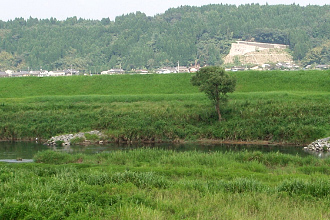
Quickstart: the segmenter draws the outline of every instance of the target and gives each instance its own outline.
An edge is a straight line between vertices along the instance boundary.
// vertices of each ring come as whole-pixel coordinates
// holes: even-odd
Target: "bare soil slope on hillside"
[[[237,59],[243,64],[254,64],[261,65],[267,63],[289,62],[293,61],[292,57],[287,51],[287,45],[273,44],[268,44],[253,42],[238,42],[232,44],[230,52],[224,59],[224,63],[234,63]]]

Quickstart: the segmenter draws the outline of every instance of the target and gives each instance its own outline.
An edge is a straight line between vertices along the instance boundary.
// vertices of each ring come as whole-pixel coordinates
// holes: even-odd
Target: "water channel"
[[[129,150],[143,147],[146,148],[158,148],[167,150],[184,151],[192,151],[190,150],[206,152],[213,151],[218,151],[222,152],[231,151],[237,152],[238,151],[251,151],[272,152],[277,152],[294,155],[306,156],[311,154],[302,150],[303,146],[280,146],[246,145],[239,145],[217,144],[171,144],[167,143],[146,145],[146,144],[123,145],[113,144],[101,145],[79,146],[71,146],[61,147],[47,146],[39,143],[27,142],[0,142],[0,161],[11,162],[15,161],[19,158],[23,159],[23,162],[32,162],[33,157],[38,151],[51,150],[63,151],[71,153],[80,153],[93,154],[106,151],[109,152],[119,150]],[[314,154],[315,156],[323,158],[329,155]]]

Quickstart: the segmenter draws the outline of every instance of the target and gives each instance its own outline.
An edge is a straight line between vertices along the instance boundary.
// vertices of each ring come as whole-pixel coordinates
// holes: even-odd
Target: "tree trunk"
[[[216,109],[216,110],[218,114],[218,120],[221,121],[222,119],[222,117],[220,111],[220,106],[219,108],[220,102],[218,97],[216,101],[216,107],[215,105]]]
[[[218,116],[218,120],[221,121],[222,119],[220,111],[220,106],[219,108],[220,103],[220,99],[219,95],[218,86],[216,86],[215,91],[215,101],[216,101],[215,105]]]

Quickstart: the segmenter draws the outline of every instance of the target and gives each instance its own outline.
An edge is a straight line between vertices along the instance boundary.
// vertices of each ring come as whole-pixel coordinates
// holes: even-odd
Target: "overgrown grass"
[[[0,219],[168,219],[325,219],[329,218],[328,204],[330,200],[329,190],[330,182],[328,178],[330,159],[320,160],[311,156],[307,157],[292,156],[278,153],[242,152],[215,152],[209,153],[193,151],[185,152],[180,152],[152,149],[135,149],[137,150],[105,152],[94,155],[72,154],[50,151],[39,152],[35,157],[36,164],[0,164]]]
[[[230,102],[221,108],[225,121],[218,122],[214,108],[208,99],[194,87],[190,83],[191,74],[105,76],[88,76],[44,78],[10,78],[0,79],[0,86],[2,91],[0,101],[0,135],[1,139],[40,138],[49,138],[55,135],[96,129],[104,131],[111,141],[124,141],[187,140],[210,139],[233,140],[265,140],[270,142],[307,143],[319,138],[330,136],[330,111],[329,94],[330,72],[324,71],[306,71],[288,72],[284,71],[256,72],[236,72],[237,82],[237,91],[230,95]]]

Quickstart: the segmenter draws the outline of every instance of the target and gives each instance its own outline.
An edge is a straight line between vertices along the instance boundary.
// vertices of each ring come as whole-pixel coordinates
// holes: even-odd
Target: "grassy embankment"
[[[37,154],[34,159],[39,164],[6,164],[0,163],[0,219],[236,219],[329,219],[330,189],[330,159],[321,160],[310,156],[304,158],[276,153],[261,154],[260,152],[252,152],[222,153],[218,152],[204,153],[194,151],[186,152],[180,152],[150,149],[137,149],[129,151],[118,151],[93,155],[78,154],[74,155],[51,151],[44,151]]]
[[[272,142],[299,143],[305,143],[330,135],[330,71],[308,71],[286,72],[275,71],[265,72],[252,72],[231,73],[237,75],[237,89],[230,97],[229,103],[221,108],[225,121],[218,122],[214,107],[206,97],[190,84],[191,74],[149,75],[97,76],[84,76],[41,78],[6,78],[0,79],[0,139],[49,138],[55,135],[96,129],[101,130],[108,134],[110,140],[189,140],[207,139],[249,141],[264,140]]]

